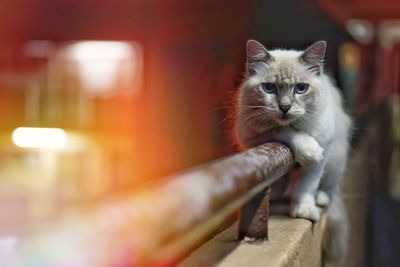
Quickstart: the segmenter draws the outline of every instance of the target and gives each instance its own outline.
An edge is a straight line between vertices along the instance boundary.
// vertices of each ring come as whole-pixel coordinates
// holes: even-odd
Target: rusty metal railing
[[[14,259],[6,263],[13,266],[78,266],[171,266],[218,228],[233,213],[242,208],[242,213],[239,225],[239,237],[267,238],[269,186],[288,171],[294,164],[293,156],[288,147],[278,143],[268,143],[182,173],[167,178],[157,187],[126,198],[115,200],[102,205],[89,213],[71,215],[37,233],[21,237],[21,242],[10,252]]]

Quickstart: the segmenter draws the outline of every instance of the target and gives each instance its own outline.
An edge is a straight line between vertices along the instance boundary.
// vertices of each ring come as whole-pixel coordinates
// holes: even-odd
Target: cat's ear
[[[254,40],[248,40],[246,45],[247,51],[247,63],[263,62],[267,62],[272,58],[265,47],[261,44],[258,42]]]
[[[307,48],[304,52],[301,57],[301,59],[309,68],[309,70],[319,75],[323,72],[323,65],[325,54],[326,49],[326,45],[327,45],[325,41],[317,41]]]

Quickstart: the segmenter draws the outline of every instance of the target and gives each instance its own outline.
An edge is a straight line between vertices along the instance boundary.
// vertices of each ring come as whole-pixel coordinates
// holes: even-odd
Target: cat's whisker
[[[261,119],[257,125],[258,126],[262,123],[260,122],[265,122],[270,120],[270,115],[269,114],[265,114],[263,118]]]
[[[244,112],[244,110],[238,110],[236,113],[228,114],[223,120],[218,123],[218,126],[225,122],[226,120],[231,119],[234,117],[236,117],[242,112]]]
[[[255,125],[256,128],[259,127],[260,124],[270,117],[269,113],[264,110],[259,110],[249,116],[246,117],[245,120],[248,124],[253,125]]]
[[[265,108],[265,106],[250,106],[242,105],[244,106],[237,105],[234,105],[230,106],[224,106],[215,108],[214,110],[227,109],[239,108],[244,109],[259,108]]]

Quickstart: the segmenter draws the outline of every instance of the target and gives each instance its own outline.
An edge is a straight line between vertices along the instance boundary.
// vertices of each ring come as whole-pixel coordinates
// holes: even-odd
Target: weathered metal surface
[[[264,239],[268,240],[268,225],[270,194],[270,186],[266,189],[257,195],[252,199],[243,207],[240,215],[239,226],[239,238],[242,239],[246,237],[257,240]]]
[[[71,261],[71,255],[77,255],[74,260],[74,266],[118,266],[169,265],[181,257],[191,248],[215,230],[221,222],[289,170],[294,163],[291,151],[284,145],[277,143],[269,143],[205,165],[184,173],[165,178],[163,183],[155,188],[126,198],[114,200],[100,206],[88,214],[66,218],[59,223],[45,228],[45,230],[28,236],[21,241],[23,245],[13,252],[17,258],[22,259],[14,262],[12,266],[24,266],[25,261],[37,262],[41,266],[60,266]],[[55,248],[63,252],[56,254],[48,251]],[[86,249],[87,253],[81,252]]]

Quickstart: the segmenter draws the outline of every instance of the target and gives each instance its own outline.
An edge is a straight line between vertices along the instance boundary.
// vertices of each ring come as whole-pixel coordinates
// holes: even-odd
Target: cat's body
[[[333,198],[333,205],[341,205],[341,207],[331,207],[327,210],[341,210],[341,214],[333,214],[333,218],[343,222],[347,220],[343,205],[337,190],[337,186],[343,174],[347,159],[351,121],[342,108],[341,96],[329,77],[323,73],[323,60],[326,46],[325,42],[317,42],[304,51],[282,50],[267,51],[262,45],[255,41],[250,40],[247,45],[247,75],[240,89],[238,100],[239,111],[236,121],[236,140],[242,147],[247,148],[273,141],[279,141],[288,145],[292,150],[296,160],[300,165],[300,177],[295,186],[291,210],[291,216],[305,218],[315,221],[319,221],[319,210],[316,205],[328,206]],[[341,231],[347,231],[347,221],[345,226]],[[333,254],[343,254],[342,250]],[[328,244],[331,246],[342,246],[335,244]],[[334,242],[344,242],[342,239]]]

